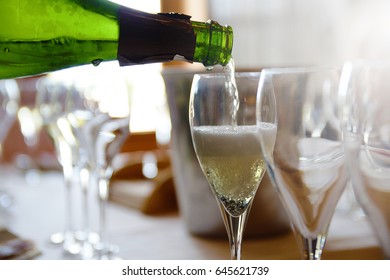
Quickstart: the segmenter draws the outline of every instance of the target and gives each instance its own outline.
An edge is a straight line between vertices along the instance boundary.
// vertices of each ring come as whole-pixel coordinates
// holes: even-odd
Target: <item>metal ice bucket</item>
[[[180,212],[190,233],[201,236],[220,237],[227,236],[223,221],[217,203],[197,161],[192,142],[189,124],[188,113],[190,90],[194,73],[182,70],[178,70],[166,69],[163,73],[172,126],[172,134],[171,159],[174,175],[174,179]],[[273,235],[289,231],[289,224],[287,216],[266,173],[259,188],[251,210],[245,232],[245,237],[257,237]]]

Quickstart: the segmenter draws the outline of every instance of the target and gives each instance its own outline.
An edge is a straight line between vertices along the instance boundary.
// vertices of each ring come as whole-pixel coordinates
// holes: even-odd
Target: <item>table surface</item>
[[[131,209],[114,203],[108,203],[107,221],[109,241],[119,246],[120,250],[119,255],[122,259],[134,259],[143,260],[154,259],[158,260],[229,259],[229,251],[227,239],[223,238],[219,239],[194,236],[188,232],[179,213],[157,216],[151,216],[143,214],[135,209]],[[1,177],[0,190],[5,191],[13,196],[14,202],[11,208],[1,213],[0,220],[7,229],[23,238],[34,241],[41,253],[36,259],[56,260],[70,258],[63,254],[60,245],[55,245],[49,242],[49,236],[53,233],[63,230],[65,222],[64,199],[65,190],[61,173],[53,171],[42,173],[38,184],[34,186],[27,184],[25,178],[21,172],[12,168],[2,166],[0,172]],[[377,241],[365,217],[353,218],[350,214],[336,211],[330,227],[323,259],[380,259],[384,258]],[[267,259],[271,260],[286,259],[299,259],[300,255],[292,232],[266,238],[244,239],[242,259]],[[81,214],[76,210],[75,216],[79,219]]]

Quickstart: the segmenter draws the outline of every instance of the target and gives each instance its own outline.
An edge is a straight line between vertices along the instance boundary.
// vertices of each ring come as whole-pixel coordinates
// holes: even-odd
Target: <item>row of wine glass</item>
[[[239,259],[243,232],[252,201],[266,168],[290,219],[291,225],[304,259],[320,259],[325,245],[329,226],[338,201],[350,178],[357,197],[376,233],[386,258],[390,258],[390,115],[386,108],[390,103],[390,63],[359,61],[346,63],[343,67],[328,67],[263,69],[260,73],[235,73],[239,107],[234,112],[231,88],[224,74],[202,74],[194,76],[190,101],[190,124],[193,142],[199,162],[219,205],[227,230],[233,259]]]
[[[194,76],[190,105],[190,124],[195,148],[199,161],[219,204],[228,233],[233,259],[239,259],[241,255],[241,241],[252,201],[266,169],[289,215],[292,227],[305,259],[320,259],[326,240],[328,228],[338,200],[350,177],[357,197],[372,224],[384,251],[386,258],[390,258],[389,170],[390,164],[390,116],[386,110],[390,96],[387,92],[390,64],[367,62],[346,63],[343,68],[298,68],[266,69],[256,73],[239,73],[235,74],[236,84],[232,87],[224,74],[202,74]],[[116,248],[107,243],[105,224],[109,180],[112,174],[111,161],[129,132],[130,102],[129,92],[125,80],[119,74],[114,78],[106,79],[103,72],[96,72],[96,78],[73,77],[67,81],[57,79],[55,75],[44,76],[37,83],[37,107],[44,126],[52,137],[63,170],[67,192],[66,202],[68,206],[67,225],[63,233],[54,235],[56,242],[60,242],[65,252],[87,259],[94,258],[115,258]],[[15,115],[19,105],[9,98],[18,95],[17,84],[12,80],[0,81],[2,141],[6,132],[5,126]],[[76,185],[83,190],[84,226],[81,232],[75,230],[72,219],[71,192]],[[97,235],[90,229],[89,194],[91,189],[95,189],[98,194],[100,205],[100,229]]]
[[[106,232],[106,212],[109,182],[113,171],[111,164],[114,157],[129,134],[130,106],[130,89],[121,71],[113,75],[101,69],[97,70],[90,68],[85,76],[81,74],[76,75],[51,74],[40,77],[35,82],[35,97],[34,112],[39,115],[41,125],[47,132],[53,141],[57,158],[62,167],[66,192],[65,198],[66,212],[64,231],[51,236],[52,242],[61,244],[64,252],[82,259],[101,259],[114,258],[117,248],[107,242]],[[15,80],[1,80],[0,85],[2,111],[0,120],[2,127],[9,127],[16,118],[19,109],[20,91],[18,84]],[[73,192],[82,190],[82,199],[78,202],[78,207],[83,207],[83,225],[81,229],[76,227],[74,219],[74,208],[77,204],[73,200]],[[31,125],[32,114],[21,120],[21,128]],[[91,219],[96,220],[96,216],[99,224],[96,232],[91,230]],[[4,139],[8,132],[2,128],[0,141]],[[31,132],[28,139],[36,136]],[[98,212],[96,208],[92,203],[98,204]],[[37,141],[30,141],[32,145]]]

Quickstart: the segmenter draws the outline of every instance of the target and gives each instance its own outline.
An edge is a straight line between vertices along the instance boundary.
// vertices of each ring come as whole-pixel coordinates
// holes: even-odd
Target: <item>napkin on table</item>
[[[18,260],[27,259],[31,259],[35,257],[40,254],[40,252],[32,241],[23,239],[14,234],[5,228],[0,221],[0,260],[13,260],[20,259]]]

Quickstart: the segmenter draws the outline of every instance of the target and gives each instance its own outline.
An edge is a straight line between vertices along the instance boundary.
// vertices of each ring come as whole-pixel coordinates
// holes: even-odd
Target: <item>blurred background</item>
[[[390,21],[388,17],[390,9],[390,2],[383,0],[368,1],[364,0],[244,0],[240,1],[228,0],[150,0],[146,1],[134,0],[112,0],[130,7],[152,13],[165,12],[176,12],[191,15],[193,20],[198,21],[215,20],[222,24],[232,25],[234,32],[234,40],[233,55],[238,71],[246,69],[257,71],[265,67],[303,66],[310,65],[342,65],[345,61],[358,58],[388,58],[390,54]],[[129,139],[123,148],[123,152],[144,151],[169,148],[171,140],[172,123],[178,123],[172,116],[185,123],[187,119],[186,112],[176,110],[179,105],[174,103],[183,95],[182,106],[187,107],[188,92],[193,72],[206,71],[201,64],[192,64],[180,62],[171,63],[124,67],[119,70],[125,72],[132,93],[131,132]],[[4,144],[3,153],[3,160],[13,163],[20,168],[26,170],[34,170],[38,165],[50,168],[56,165],[54,159],[50,157],[53,152],[53,145],[43,130],[39,118],[34,110],[35,98],[35,77],[18,79],[21,92],[21,101],[17,120],[13,126]],[[53,73],[64,78],[82,73],[88,78],[89,69],[94,66],[84,66]],[[100,68],[117,68],[117,62],[104,63]],[[185,126],[176,128],[181,133],[189,128]],[[175,96],[174,100],[166,100],[170,93]]]
[[[210,17],[233,26],[235,38],[234,45],[234,56],[237,66],[242,67],[311,65],[315,64],[328,65],[342,64],[345,60],[357,58],[389,58],[390,35],[388,31],[390,26],[388,15],[390,5],[389,1],[376,0],[372,1],[358,0],[321,0],[317,1],[303,0],[246,0],[238,2],[231,0],[209,0],[208,4]]]
[[[304,66],[311,65],[342,65],[345,61],[360,58],[383,59],[390,57],[390,1],[380,0],[238,0],[112,0],[130,7],[151,13],[166,12],[176,12],[191,15],[193,21],[204,21],[211,19],[232,26],[234,33],[233,55],[237,69],[258,71],[265,67]],[[202,235],[225,236],[225,231],[217,206],[206,182],[200,182],[204,188],[183,189],[191,187],[191,176],[198,179],[200,172],[194,165],[196,161],[192,149],[188,124],[188,96],[193,73],[205,71],[202,65],[179,62],[124,67],[119,70],[125,72],[132,96],[130,134],[115,165],[114,181],[111,198],[120,204],[138,209],[147,214],[159,214],[177,210],[176,197],[190,232]],[[18,79],[21,97],[18,116],[3,146],[3,160],[25,171],[40,169],[61,169],[55,157],[53,144],[43,129],[38,116],[34,113],[36,77]],[[248,225],[248,234],[253,236],[288,231],[289,225],[277,201],[270,203],[269,193],[262,192],[267,205],[261,209],[253,208],[250,216],[257,220],[257,226]],[[66,79],[70,76],[85,75],[94,66],[84,66],[53,73]],[[136,180],[141,179],[150,180],[151,184],[139,184],[138,190],[123,184],[123,180]],[[106,69],[118,67],[116,61],[99,65],[109,73],[118,73]],[[32,173],[32,184],[39,184],[39,174]],[[256,213],[260,213],[266,227],[262,226]],[[171,161],[182,169],[170,169]],[[190,205],[200,201],[204,203],[202,207]]]
[[[132,0],[112,0],[140,10],[153,13],[162,12],[175,12],[184,13],[192,16],[192,20],[205,21],[210,18],[222,24],[232,25],[234,32],[234,40],[233,55],[237,69],[259,69],[263,67],[317,65],[340,65],[347,60],[358,58],[385,58],[390,56],[390,22],[388,15],[390,8],[390,2],[383,0],[320,0],[316,1],[306,0],[244,0],[240,1],[228,0],[150,0],[146,1]],[[196,64],[192,65],[184,63],[171,63],[163,65],[151,65],[128,67],[129,76],[134,85],[134,107],[132,113],[133,131],[154,131],[156,124],[155,112],[156,102],[158,107],[164,92],[164,84],[158,76],[163,68],[182,68],[196,71],[201,70],[201,65]],[[154,79],[152,83],[144,83],[145,79]]]
[[[152,13],[165,12],[176,12],[191,15],[193,20],[198,21],[215,20],[222,24],[232,25],[234,32],[233,58],[238,71],[251,69],[257,71],[265,67],[302,66],[311,65],[342,65],[345,61],[358,58],[388,58],[390,54],[390,22],[388,16],[390,9],[390,2],[383,0],[368,1],[364,0],[244,0],[240,1],[228,0],[150,0],[146,1],[134,0],[112,0],[125,5],[140,10]],[[203,65],[175,61],[171,63],[124,67],[119,70],[124,72],[132,93],[131,124],[131,135],[122,150],[123,154],[142,151],[142,155],[133,158],[140,162],[136,168],[143,168],[149,163],[150,171],[128,170],[129,159],[121,160],[117,166],[118,179],[136,174],[153,179],[159,174],[155,162],[166,168],[172,158],[166,152],[171,146],[171,132],[176,133],[175,146],[192,150],[188,124],[187,113],[189,89],[193,73],[205,71]],[[17,119],[4,143],[3,152],[3,159],[28,172],[33,184],[37,183],[36,173],[29,171],[41,168],[57,168],[58,164],[53,154],[53,145],[45,132],[35,111],[35,87],[36,77],[18,79],[21,95],[21,102]],[[92,66],[84,66],[53,73],[65,79],[71,76],[85,75],[86,80]],[[117,68],[117,62],[108,62],[101,65],[108,74],[117,73],[106,69]],[[144,156],[145,151],[162,151],[158,154],[148,154]],[[186,150],[178,150],[177,153],[186,154]],[[186,172],[181,170],[173,173]]]

